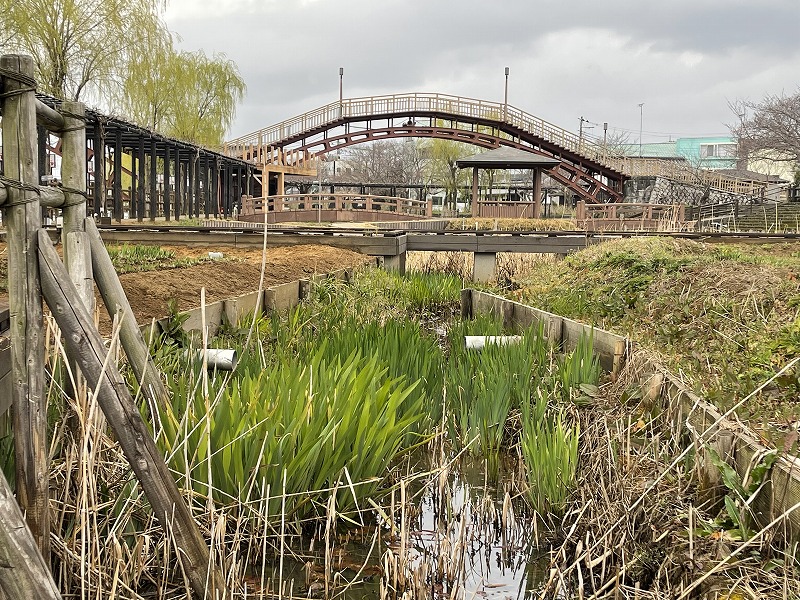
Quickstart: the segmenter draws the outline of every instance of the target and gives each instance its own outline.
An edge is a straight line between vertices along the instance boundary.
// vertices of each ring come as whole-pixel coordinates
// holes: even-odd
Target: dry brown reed
[[[466,280],[472,280],[474,261],[474,255],[470,252],[438,252],[414,251],[407,254],[406,269],[412,272],[423,273],[441,273],[450,274]],[[516,289],[516,279],[529,275],[542,265],[556,262],[559,258],[554,254],[524,253],[496,253],[496,272],[494,280],[490,283],[498,284],[502,287]]]
[[[701,464],[692,453],[676,465],[674,458],[684,454],[686,441],[681,434],[681,420],[662,406],[647,385],[633,389],[632,382],[640,380],[643,361],[631,363],[622,378],[606,389],[608,400],[580,410],[581,438],[578,484],[572,507],[555,530],[564,533],[550,551],[550,572],[546,583],[533,594],[538,598],[687,598],[792,598],[785,590],[798,590],[796,549],[787,549],[779,543],[774,526],[779,520],[755,534],[748,543],[734,540],[716,518],[720,512],[720,496],[698,494]],[[780,565],[772,570],[763,568],[765,564]],[[628,402],[618,403],[620,396]]]

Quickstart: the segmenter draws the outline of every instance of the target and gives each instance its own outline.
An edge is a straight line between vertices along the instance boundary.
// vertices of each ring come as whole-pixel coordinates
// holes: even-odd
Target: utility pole
[[[642,155],[642,135],[643,113],[643,107],[644,103],[643,102],[638,104],[638,105],[640,109],[640,115],[639,150],[639,156],[641,159]]]

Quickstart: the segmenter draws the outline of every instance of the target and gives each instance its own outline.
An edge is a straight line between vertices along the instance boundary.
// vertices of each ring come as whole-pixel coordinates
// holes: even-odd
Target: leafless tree
[[[400,186],[419,183],[423,181],[428,155],[426,146],[413,139],[397,141],[378,141],[352,147],[339,156],[344,169],[348,172],[348,179],[361,183],[384,183],[388,186]]]
[[[768,95],[760,103],[740,100],[728,104],[738,119],[736,123],[729,126],[732,133],[739,141],[739,156],[792,164],[796,174],[800,165],[800,89],[792,95]]]

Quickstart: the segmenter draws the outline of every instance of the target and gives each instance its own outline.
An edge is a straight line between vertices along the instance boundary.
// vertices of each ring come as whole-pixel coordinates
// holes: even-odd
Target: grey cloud
[[[415,91],[442,92],[496,100],[502,99],[503,66],[511,66],[510,102],[552,122],[575,130],[580,116],[638,131],[638,102],[645,102],[645,132],[725,132],[724,123],[730,121],[726,100],[797,88],[800,57],[793,35],[800,11],[797,0],[766,0],[758,3],[733,0],[674,0],[670,2],[517,0],[320,0],[312,3],[276,2],[261,10],[255,4],[248,12],[211,19],[178,18],[169,23],[184,38],[184,47],[221,51],[237,62],[248,84],[248,96],[239,111],[232,135],[242,134],[337,99],[339,66],[344,66],[345,96]],[[703,58],[694,64],[679,62],[683,52],[692,52]],[[581,35],[591,36],[591,45],[584,44]]]

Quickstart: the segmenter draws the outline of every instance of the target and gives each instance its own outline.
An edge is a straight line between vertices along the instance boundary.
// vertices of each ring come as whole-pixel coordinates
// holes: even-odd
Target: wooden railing
[[[263,214],[265,210],[273,212],[308,210],[327,210],[378,211],[415,216],[431,216],[431,202],[427,201],[396,197],[341,193],[318,193],[316,194],[303,194],[279,195],[257,198],[246,196],[242,196],[242,215]]]
[[[244,156],[249,149],[266,148],[278,145],[284,140],[348,119],[367,118],[384,115],[439,114],[489,122],[504,123],[545,140],[562,148],[593,160],[619,172],[624,157],[611,151],[605,146],[593,143],[573,133],[510,105],[494,102],[443,94],[411,93],[347,99],[334,102],[279,123],[229,141],[226,145],[226,152],[231,155]]]
[[[693,168],[684,161],[650,158],[629,157],[624,160],[623,172],[632,177],[662,177],[688,184],[712,188],[721,191],[744,195],[758,195],[770,185],[765,181],[758,181],[750,179],[741,179],[724,174],[717,171],[698,168]]]
[[[620,230],[633,231],[682,231],[694,225],[685,221],[685,206],[681,204],[613,203],[607,204],[587,204],[581,201],[576,206],[576,221],[578,226],[588,231]]]

